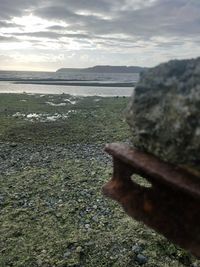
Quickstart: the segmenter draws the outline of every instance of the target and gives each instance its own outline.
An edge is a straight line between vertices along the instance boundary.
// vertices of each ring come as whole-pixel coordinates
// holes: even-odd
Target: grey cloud
[[[0,42],[7,42],[5,43],[12,42],[18,42],[19,41],[16,37],[10,36],[6,36],[0,35]]]
[[[47,27],[48,30],[58,31],[65,30],[68,28],[65,26],[58,25],[55,25]]]
[[[77,15],[71,11],[66,7],[63,7],[55,4],[50,6],[38,8],[39,9],[35,10],[34,14],[38,16],[50,19],[59,20],[67,21],[72,22],[76,19],[80,18],[79,17],[79,15]]]
[[[39,0],[14,0],[16,1],[10,0],[1,0],[0,3],[0,18],[2,19],[6,19],[6,20],[10,19],[15,16],[20,16],[24,14],[27,10],[37,6],[39,2]]]
[[[7,28],[16,27],[17,25],[13,23],[8,22],[3,20],[1,21],[0,19],[0,28]]]
[[[134,34],[146,36],[170,36],[180,36],[184,34],[190,36],[193,34],[195,35],[200,33],[200,22],[199,18],[200,10],[200,2],[195,1],[181,0],[168,0],[162,1],[158,1],[152,6],[139,10],[133,12],[129,11],[125,11],[116,22],[118,27],[125,28],[125,31],[130,34]],[[195,5],[192,4],[195,2]],[[127,28],[124,27],[127,25]],[[132,25],[132,27],[129,26]]]
[[[82,40],[91,40],[96,42],[96,44],[103,44],[105,45],[111,43],[120,43],[125,45],[128,44],[130,45],[134,43],[133,42],[137,40],[136,38],[121,38],[101,36],[91,34],[73,33],[62,33],[51,31],[41,31],[37,32],[31,32],[15,33],[15,36],[31,37],[38,38],[38,43],[41,38],[58,40],[60,41],[63,38],[76,39],[80,41],[81,39],[81,43],[85,42]]]
[[[65,19],[68,14],[70,10],[71,14],[74,14],[81,11],[86,11],[92,13],[103,14],[112,13],[114,9],[118,9],[123,6],[126,2],[126,0],[60,0],[54,1],[48,0],[45,5],[37,10],[36,9],[36,14],[44,14],[48,16],[50,15],[52,16],[56,16],[58,19],[63,17],[63,13],[66,12],[66,16],[64,13]],[[136,0],[131,0],[134,1]]]
[[[136,10],[127,10],[121,11],[110,20],[93,19],[90,17],[84,19],[85,27],[87,30],[101,34],[120,34],[118,33],[126,34],[130,36],[140,36],[146,40],[153,36],[165,36],[167,37],[172,36],[176,37],[191,36],[197,36],[200,32],[200,3],[193,5],[192,2],[194,1],[180,0],[166,0],[164,1],[162,0],[155,2],[153,6],[146,7],[142,9]]]
[[[26,14],[31,11],[34,15],[48,20],[55,24],[49,27],[44,31],[16,33],[12,34],[13,38],[22,36],[33,37],[38,41],[42,38],[58,41],[62,41],[62,37],[75,39],[81,43],[92,40],[97,45],[103,46],[125,48],[141,47],[145,44],[137,44],[138,40],[151,43],[156,47],[166,48],[172,46],[177,46],[189,41],[198,43],[200,31],[200,1],[196,0],[157,0],[153,1],[149,0],[59,0],[55,1],[51,0],[40,1],[38,0],[15,0],[15,5],[12,0],[0,0],[0,27],[9,27],[9,18]],[[169,41],[162,41],[162,38],[156,40],[157,37],[163,37]],[[60,21],[64,22],[68,26],[61,26]]]
[[[69,29],[74,30],[80,30],[94,34],[121,34],[119,33],[127,34],[131,36],[139,36],[147,39],[153,36],[180,36],[184,34],[190,36],[200,33],[200,20],[199,16],[200,12],[200,2],[195,0],[158,0],[147,6],[139,9],[134,10],[134,5],[132,5],[133,9],[127,9],[123,10],[124,1],[91,1],[72,0],[66,1],[57,1],[58,5],[53,5],[49,2],[48,6],[35,10],[36,15],[50,19],[61,20],[69,24]],[[87,16],[76,13],[82,9],[92,11],[101,12],[102,17],[97,16],[96,14]],[[110,19],[104,19],[103,15],[110,15]]]
[[[27,32],[19,33],[15,33],[16,36],[23,36],[40,38],[55,39],[60,38],[58,37],[62,36],[61,34],[54,32],[46,31],[43,31],[39,32]]]
[[[120,1],[104,0],[70,0],[64,1],[66,0],[62,0],[60,1],[59,1],[62,7],[67,6],[71,7],[70,8],[70,10],[78,11],[82,11],[99,12],[107,12],[112,11],[113,5],[113,3],[116,3]],[[123,2],[125,1],[121,1],[119,2]]]
[[[34,37],[39,38],[56,39],[66,37],[71,38],[88,39],[89,39],[92,37],[86,34],[75,34],[77,33],[71,34],[69,33],[63,34],[55,32],[45,31],[41,31],[39,32],[29,32],[19,33],[15,33],[16,36],[21,36]]]

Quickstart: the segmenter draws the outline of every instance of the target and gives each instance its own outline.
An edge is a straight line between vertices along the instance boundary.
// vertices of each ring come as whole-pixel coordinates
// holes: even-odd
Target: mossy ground
[[[137,255],[133,247],[137,246],[148,261],[143,266],[153,267],[170,266],[192,266],[192,262],[197,261],[187,253],[173,245],[165,239],[150,229],[128,217],[116,203],[103,197],[101,193],[101,187],[108,180],[112,170],[111,162],[94,156],[85,158],[81,151],[81,145],[90,144],[96,145],[116,141],[125,141],[129,139],[129,131],[123,117],[123,112],[128,102],[128,98],[104,98],[96,97],[76,98],[76,105],[68,103],[64,106],[51,106],[45,103],[51,100],[55,103],[61,103],[70,96],[62,95],[52,96],[1,94],[0,99],[0,141],[12,147],[24,143],[27,147],[32,145],[45,150],[45,146],[67,145],[80,144],[80,153],[75,154],[69,151],[65,158],[51,160],[48,165],[42,165],[37,166],[29,164],[25,165],[21,170],[13,167],[12,171],[6,170],[6,174],[0,174],[0,249],[1,253],[0,266],[4,267],[11,266],[18,267],[47,266],[72,267],[79,266],[88,267],[99,266],[112,267],[138,266]],[[73,109],[77,111],[64,120],[62,119],[52,122],[30,121],[20,117],[12,117],[17,111],[27,115],[31,113],[61,114]]]
[[[73,98],[68,95],[47,95],[40,97],[40,95],[36,95],[34,96],[26,94],[21,95],[7,94],[1,94],[0,101],[0,124],[1,122],[0,135],[1,141],[6,141],[25,142],[29,141],[37,143],[84,143],[107,142],[129,138],[128,127],[125,122],[124,124],[123,112],[127,102],[127,98],[117,97],[113,98],[93,97],[81,97]],[[35,123],[25,120],[19,116],[18,118],[11,116],[18,112],[26,115],[34,113],[40,114],[42,113],[50,115],[59,114],[66,114],[70,111],[73,111],[65,121],[61,119],[54,122],[43,122],[37,121]],[[66,106],[52,106],[46,103],[51,102],[55,104],[64,103],[64,99],[72,99],[77,102],[74,105],[66,101]]]

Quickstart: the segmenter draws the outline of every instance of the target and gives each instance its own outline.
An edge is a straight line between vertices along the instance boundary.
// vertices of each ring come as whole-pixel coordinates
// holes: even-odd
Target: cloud
[[[12,28],[18,26],[14,23],[12,23],[5,21],[1,21],[0,19],[0,28]]]
[[[49,36],[57,36],[50,32],[69,31],[75,31],[79,33],[86,33],[92,35],[112,35],[123,34],[124,36],[139,37],[146,40],[155,36],[178,37],[196,37],[200,32],[200,2],[195,0],[145,0],[96,0],[59,0],[55,1],[49,0],[42,2],[39,6],[39,1],[35,0],[26,1],[24,0],[16,0],[14,6],[11,0],[2,0],[0,3],[0,14],[2,18],[7,18],[15,16],[21,16],[31,12],[36,16],[53,22],[54,24],[47,29]],[[1,21],[0,26],[9,26],[9,21]],[[66,24],[66,26],[60,25],[61,22]],[[47,33],[43,32],[44,35],[48,35]]]
[[[5,62],[10,61],[12,58],[10,56],[6,55],[7,56],[0,54],[0,62],[4,61]]]
[[[68,38],[72,38],[85,39],[89,39],[92,37],[87,34],[81,34],[71,33],[65,34],[49,31],[41,31],[37,32],[29,32],[17,33],[14,35],[19,36],[37,37],[40,38],[55,39],[67,37]]]
[[[6,20],[11,18],[15,16],[20,16],[24,14],[34,7],[37,7],[39,0],[28,0],[30,1],[24,0],[14,0],[16,1],[10,0],[1,0],[0,3],[0,18]]]
[[[54,26],[50,26],[46,28],[51,31],[51,30],[56,31],[67,30],[67,27],[66,26],[58,25],[52,25]]]
[[[10,36],[6,36],[0,35],[0,43],[5,42],[5,43],[12,42],[18,42],[19,41],[16,37]]]
[[[53,2],[49,1],[49,5],[34,10],[35,15],[45,18],[64,22],[70,26],[72,30],[79,30],[93,33],[104,34],[126,34],[132,36],[140,36],[144,38],[155,36],[181,36],[182,34],[190,36],[200,33],[200,20],[199,16],[200,12],[200,2],[195,0],[180,0],[134,1],[99,1],[69,0],[67,1],[61,1]],[[138,4],[143,2],[143,6]]]
[[[76,14],[82,12],[88,12],[92,14],[94,13],[99,14],[109,13],[112,12],[114,7],[120,4],[120,5],[124,5],[125,0],[114,0],[116,1],[110,0],[79,0],[59,0],[57,1],[47,1],[46,5],[44,5],[38,9],[35,10],[36,14],[52,18],[53,17],[57,19],[64,19],[68,18],[67,15],[69,15],[69,17],[76,17]]]
[[[200,1],[194,0],[56,0],[47,0],[43,1],[35,0],[15,0],[15,5],[12,0],[0,0],[0,42],[6,43],[15,42],[28,42],[33,46],[31,48],[35,54],[37,49],[62,49],[66,51],[80,50],[80,55],[82,50],[88,49],[91,53],[87,54],[85,58],[93,55],[97,60],[102,61],[96,56],[102,54],[104,60],[110,60],[109,53],[113,52],[112,61],[108,63],[126,60],[127,63],[132,56],[138,61],[140,56],[142,63],[149,59],[150,55],[160,54],[155,58],[158,62],[168,58],[172,58],[182,56],[198,55],[199,51],[198,47],[200,39]],[[185,52],[180,53],[180,49]]]

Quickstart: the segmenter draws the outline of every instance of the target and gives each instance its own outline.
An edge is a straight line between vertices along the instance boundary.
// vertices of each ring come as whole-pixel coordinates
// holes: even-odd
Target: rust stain
[[[150,213],[153,211],[153,207],[151,202],[150,204],[150,202],[146,200],[144,203],[144,204],[143,208],[145,212]]]
[[[173,242],[192,252],[195,256],[200,257],[200,177],[174,165],[166,163],[151,155],[137,150],[126,145],[114,143],[106,146],[105,151],[113,157],[114,169],[112,178],[108,183],[103,186],[103,192],[106,196],[118,201],[129,215],[138,220],[143,222],[165,236]],[[134,174],[139,174],[151,183],[153,187],[147,188],[137,184],[131,177]]]

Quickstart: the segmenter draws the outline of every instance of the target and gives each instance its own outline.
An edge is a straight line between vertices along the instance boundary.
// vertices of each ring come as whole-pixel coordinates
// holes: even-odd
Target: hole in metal
[[[135,183],[143,187],[147,188],[151,188],[152,186],[152,184],[147,180],[139,175],[135,174],[134,174],[131,176],[131,180]]]

